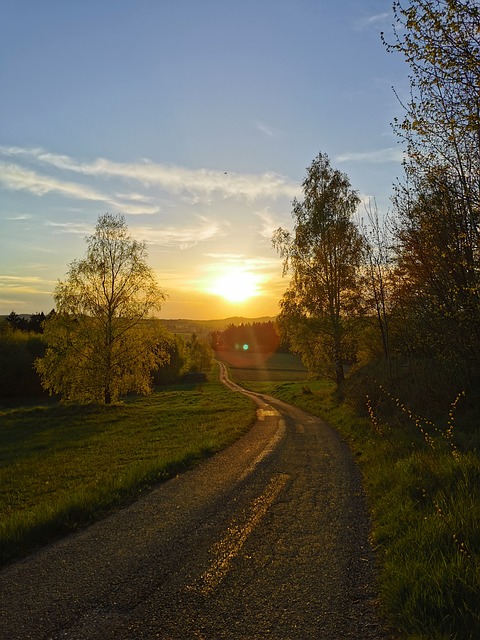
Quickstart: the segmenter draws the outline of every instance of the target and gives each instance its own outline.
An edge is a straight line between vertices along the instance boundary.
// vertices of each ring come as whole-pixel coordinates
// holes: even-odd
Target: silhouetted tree
[[[278,321],[282,335],[286,335],[291,343],[292,349],[301,355],[306,366],[311,370],[323,370],[340,384],[344,378],[344,364],[347,357],[351,360],[352,334],[352,322],[359,310],[358,268],[362,259],[362,239],[352,217],[359,203],[358,195],[351,187],[348,176],[332,168],[327,154],[319,154],[309,167],[303,185],[303,201],[294,200],[292,214],[294,221],[294,232],[280,228],[274,233],[273,243],[284,260],[284,275],[290,270],[292,278],[280,304],[281,310]]]
[[[410,99],[402,103],[405,110],[403,119],[394,121],[395,132],[406,144],[405,183],[397,187],[394,203],[397,220],[398,260],[401,274],[398,305],[404,316],[404,349],[411,354],[429,355],[444,362],[449,377],[455,369],[469,376],[477,367],[480,342],[480,33],[480,6],[476,0],[410,0],[407,7],[397,0],[393,5],[396,24],[394,42],[386,44],[388,50],[402,54],[410,67]]]

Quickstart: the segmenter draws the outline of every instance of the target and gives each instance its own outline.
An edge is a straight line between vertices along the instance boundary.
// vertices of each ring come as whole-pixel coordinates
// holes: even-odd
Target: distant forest
[[[273,321],[264,322],[242,323],[238,325],[232,324],[222,331],[214,331],[210,333],[211,345],[215,351],[229,351],[240,350],[259,353],[271,353],[277,351],[288,352],[288,345],[280,340],[280,337],[275,324]]]

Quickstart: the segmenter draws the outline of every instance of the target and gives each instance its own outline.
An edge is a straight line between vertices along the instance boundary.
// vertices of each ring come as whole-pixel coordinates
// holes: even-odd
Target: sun
[[[222,297],[226,300],[233,303],[239,303],[244,302],[252,297],[258,295],[258,279],[255,275],[248,271],[243,269],[238,268],[236,269],[231,269],[215,280],[211,289],[212,292]]]

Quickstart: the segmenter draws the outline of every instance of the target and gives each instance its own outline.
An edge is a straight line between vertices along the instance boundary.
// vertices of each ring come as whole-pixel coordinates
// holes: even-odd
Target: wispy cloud
[[[261,121],[255,121],[254,124],[257,129],[261,132],[268,137],[275,137],[281,134],[280,130],[279,130],[272,126]]]
[[[0,184],[9,189],[19,191],[28,191],[38,196],[42,196],[52,192],[74,198],[86,200],[105,200],[102,194],[87,186],[65,181],[59,180],[51,176],[42,175],[32,170],[13,163],[0,163]]]
[[[47,221],[45,226],[52,227],[57,233],[62,233],[85,236],[90,235],[94,232],[94,226],[83,223],[71,222],[59,223],[57,222]]]
[[[158,212],[158,208],[147,203],[137,204],[113,198],[106,194],[87,185],[60,179],[51,175],[46,175],[14,163],[0,162],[0,185],[10,190],[17,191],[25,191],[38,196],[44,196],[52,193],[77,200],[101,202],[125,213],[136,214],[143,213],[150,214]]]
[[[274,231],[283,224],[268,211],[261,211],[256,213],[256,215],[259,219],[261,223],[261,227],[259,231],[260,235],[267,240],[271,241]]]
[[[15,276],[0,274],[0,289],[9,294],[16,293],[36,293],[50,293],[53,282],[36,276]]]
[[[130,230],[135,238],[148,244],[165,247],[174,247],[177,249],[185,249],[195,245],[203,241],[222,235],[222,231],[220,225],[215,221],[210,220],[202,216],[196,216],[198,222],[189,226],[169,226],[131,225]],[[47,226],[52,227],[56,232],[60,233],[87,236],[91,235],[94,231],[94,226],[85,223],[77,222],[57,222],[47,221]]]
[[[15,222],[16,221],[23,221],[32,219],[32,216],[28,214],[18,214],[20,215],[7,216],[3,218],[4,220],[9,221]]]
[[[359,162],[372,163],[397,162],[401,162],[404,158],[404,151],[399,147],[390,147],[384,149],[366,152],[347,152],[337,155],[335,159],[338,163],[345,162]]]
[[[148,244],[166,247],[174,247],[183,250],[199,243],[222,235],[222,230],[219,223],[202,216],[197,216],[197,224],[186,226],[166,226],[162,227],[154,226],[136,226],[132,227],[132,234],[139,240],[144,241]]]
[[[42,280],[37,276],[15,276],[0,274],[0,284],[7,286],[10,284],[38,282]]]
[[[294,195],[299,187],[283,176],[272,172],[260,174],[243,174],[218,170],[194,169],[165,164],[154,163],[146,159],[133,163],[121,163],[102,158],[98,158],[92,162],[80,162],[68,156],[55,154],[36,148],[25,148],[0,146],[0,155],[11,157],[22,158],[26,161],[82,175],[105,179],[113,178],[136,182],[146,188],[157,187],[173,194],[185,194],[196,197],[208,198],[215,193],[223,197],[241,198],[251,200],[262,198],[275,198]],[[45,189],[44,180],[39,182],[38,191]],[[74,190],[72,183],[66,183],[66,190]],[[61,183],[56,183],[57,188],[61,190]],[[98,199],[98,193],[94,199]]]
[[[212,261],[204,268],[204,272],[210,276],[219,274],[231,268],[240,269],[251,272],[258,275],[262,279],[267,278],[281,274],[281,262],[279,258],[260,256],[253,256],[244,254],[220,253],[208,253],[204,255]]]
[[[391,14],[387,12],[383,12],[376,14],[362,17],[357,20],[355,24],[355,28],[360,31],[367,29],[371,27],[376,27],[381,26],[387,24],[389,19],[391,19]]]
[[[235,253],[217,252],[210,252],[205,254],[206,257],[219,261],[226,263],[235,263],[244,262],[245,258],[244,254]]]

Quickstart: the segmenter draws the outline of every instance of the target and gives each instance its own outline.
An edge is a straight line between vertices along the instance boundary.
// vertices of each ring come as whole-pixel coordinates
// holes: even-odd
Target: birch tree
[[[151,387],[151,371],[166,359],[166,355],[159,332],[148,318],[161,307],[166,296],[158,285],[153,270],[148,266],[146,245],[132,238],[122,215],[105,214],[99,217],[94,234],[86,239],[87,249],[85,257],[70,264],[66,279],[58,282],[54,294],[56,312],[45,324],[46,355],[35,363],[44,388],[70,402],[97,402],[109,404],[131,391],[147,394]]]
[[[273,244],[284,261],[284,274],[291,273],[290,283],[280,303],[281,311],[278,322],[282,334],[289,339],[293,349],[300,354],[309,370],[329,374],[339,385],[344,379],[344,365],[350,351],[353,321],[358,312],[358,270],[362,257],[362,238],[352,218],[360,201],[356,192],[352,189],[347,175],[331,167],[328,155],[320,153],[311,164],[302,185],[303,199],[293,201],[292,215],[294,222],[293,232],[280,228],[274,233]]]

